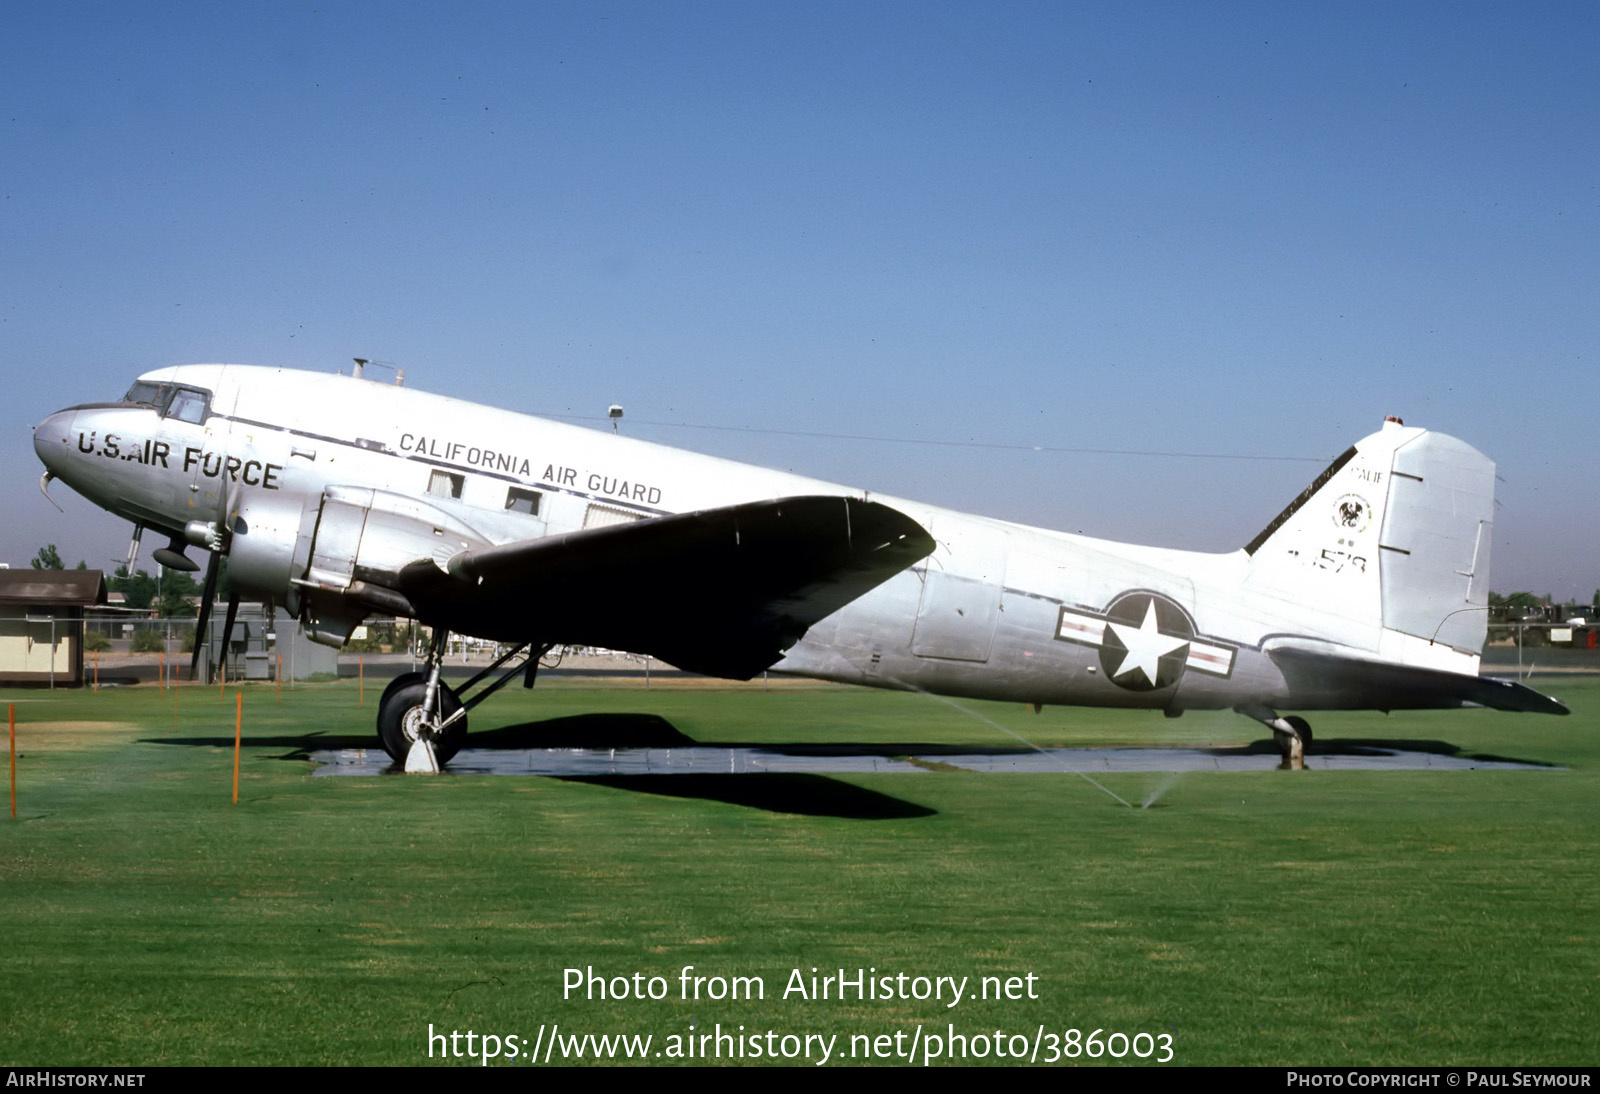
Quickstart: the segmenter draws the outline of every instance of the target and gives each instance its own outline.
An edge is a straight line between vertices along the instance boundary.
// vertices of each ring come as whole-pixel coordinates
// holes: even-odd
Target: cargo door
[[[937,519],[930,530],[939,547],[928,557],[920,602],[912,638],[912,654],[920,657],[985,663],[989,658],[1000,613],[1008,547],[1007,532],[993,524],[952,514]]]

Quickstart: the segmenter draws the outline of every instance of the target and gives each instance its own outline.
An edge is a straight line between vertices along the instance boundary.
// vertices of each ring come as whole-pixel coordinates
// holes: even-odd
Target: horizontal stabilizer
[[[1283,673],[1290,692],[1284,707],[1312,709],[1423,709],[1449,706],[1452,701],[1507,711],[1567,715],[1567,706],[1515,681],[1350,657],[1337,654],[1292,647],[1279,647],[1268,652]]]

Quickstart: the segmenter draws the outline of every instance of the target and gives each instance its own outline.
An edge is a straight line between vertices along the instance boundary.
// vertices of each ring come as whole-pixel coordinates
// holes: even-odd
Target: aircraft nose
[[[71,430],[75,412],[71,410],[64,410],[51,415],[35,427],[33,440],[36,453],[47,468],[59,474],[64,468],[69,458]]]

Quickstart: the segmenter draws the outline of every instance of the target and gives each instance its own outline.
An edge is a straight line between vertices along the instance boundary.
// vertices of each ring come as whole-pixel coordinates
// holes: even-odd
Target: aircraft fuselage
[[[1035,703],[1183,709],[1270,706],[1321,708],[1370,705],[1371,693],[1291,681],[1271,652],[1281,646],[1475,676],[1484,618],[1459,618],[1487,594],[1487,541],[1468,550],[1457,590],[1445,581],[1438,608],[1405,604],[1381,582],[1382,567],[1398,562],[1395,524],[1383,516],[1402,449],[1430,435],[1483,459],[1451,439],[1395,425],[1349,452],[1334,485],[1343,495],[1313,498],[1317,518],[1298,516],[1254,549],[1211,554],[1121,544],[985,518],[404,388],[347,377],[248,366],[196,365],[159,369],[142,376],[153,400],[84,405],[59,412],[37,427],[34,446],[52,474],[98,505],[140,525],[198,544],[201,527],[232,505],[257,541],[286,544],[282,552],[230,553],[232,582],[314,620],[331,642],[381,602],[384,578],[415,557],[432,557],[442,569],[457,552],[760,500],[825,495],[874,501],[905,514],[929,532],[938,546],[926,557],[814,624],[771,669],[842,682]],[[585,635],[544,633],[534,617],[475,618],[476,633],[499,640],[585,641]]]

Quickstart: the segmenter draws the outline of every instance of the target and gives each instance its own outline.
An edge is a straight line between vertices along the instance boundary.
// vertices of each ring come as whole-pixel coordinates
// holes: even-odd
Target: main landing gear
[[[1275,742],[1287,767],[1299,769],[1305,755],[1310,752],[1313,742],[1313,735],[1309,722],[1297,716],[1280,717],[1276,712],[1263,705],[1253,705],[1236,708],[1241,713],[1258,721],[1272,730]]]
[[[392,680],[380,698],[377,725],[380,742],[392,759],[409,773],[438,773],[462,747],[467,731],[467,712],[521,673],[526,687],[532,687],[539,660],[550,646],[525,643],[518,645],[456,690],[443,682],[440,675],[449,632],[437,627],[422,672],[406,673]],[[461,696],[524,652],[527,657],[467,700]]]

